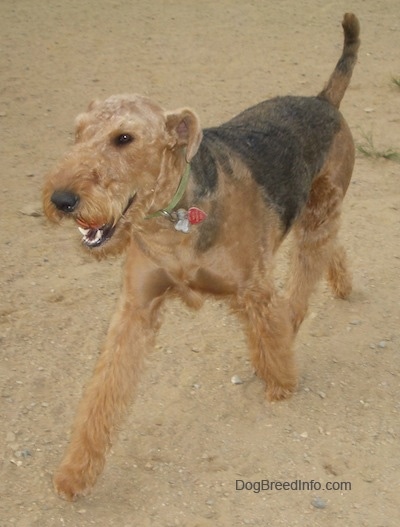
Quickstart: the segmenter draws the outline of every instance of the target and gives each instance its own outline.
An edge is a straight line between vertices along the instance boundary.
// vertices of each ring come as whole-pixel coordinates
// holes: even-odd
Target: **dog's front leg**
[[[165,284],[163,279],[157,279],[157,271],[151,272],[151,265],[147,265],[147,269],[139,265],[136,269],[131,267],[129,275],[125,274],[125,284],[118,308],[112,319],[104,348],[79,406],[73,427],[71,440],[64,457],[54,477],[54,485],[57,493],[69,501],[81,495],[85,495],[93,485],[104,467],[106,454],[110,447],[113,433],[120,425],[129,404],[132,400],[147,349],[152,345],[157,325],[157,314]],[[136,271],[136,280],[133,275],[132,268]]]

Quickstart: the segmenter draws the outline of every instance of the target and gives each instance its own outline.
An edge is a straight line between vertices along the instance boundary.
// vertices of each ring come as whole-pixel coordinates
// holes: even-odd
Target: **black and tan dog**
[[[343,23],[345,41],[343,53],[325,88],[317,97],[280,97],[257,104],[219,127],[202,130],[197,115],[187,108],[169,112],[142,96],[113,96],[102,102],[94,101],[86,112],[77,118],[76,143],[55,170],[47,176],[44,189],[44,209],[49,218],[55,220],[68,217],[76,222],[82,235],[82,243],[94,255],[101,256],[125,251],[126,257],[122,293],[110,326],[104,349],[78,410],[69,447],[54,479],[57,492],[69,500],[88,491],[102,471],[113,434],[120,423],[133,396],[146,351],[151,347],[159,324],[160,307],[168,296],[179,295],[191,308],[200,306],[205,293],[225,298],[244,322],[253,364],[259,376],[265,380],[267,399],[274,401],[289,397],[296,388],[296,374],[292,351],[293,339],[306,313],[309,298],[317,281],[326,273],[336,295],[344,299],[351,291],[351,282],[346,266],[344,249],[337,242],[341,205],[351,177],[354,163],[354,146],[350,131],[338,108],[350,80],[359,45],[359,22],[353,14],[345,14]],[[280,296],[274,287],[273,266],[275,252],[290,230],[294,237],[286,293]]]

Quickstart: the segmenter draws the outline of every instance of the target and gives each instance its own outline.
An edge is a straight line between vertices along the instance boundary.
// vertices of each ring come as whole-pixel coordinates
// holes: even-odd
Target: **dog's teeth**
[[[93,241],[96,242],[102,238],[103,232],[100,228],[99,230],[97,230],[95,237]]]
[[[86,229],[82,227],[78,227],[79,232],[81,233],[83,237],[82,241],[88,246],[94,246],[98,245],[101,241],[103,236],[103,229],[89,229],[91,228]]]

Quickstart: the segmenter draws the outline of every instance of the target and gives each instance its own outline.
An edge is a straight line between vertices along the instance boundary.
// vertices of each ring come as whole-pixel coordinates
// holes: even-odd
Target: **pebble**
[[[387,344],[386,341],[383,340],[378,343],[378,347],[382,349],[386,347]]]
[[[317,392],[319,396],[323,399],[325,399],[326,395],[323,391],[318,391],[320,392]]]
[[[318,509],[322,509],[326,508],[327,504],[325,500],[319,497],[315,497],[311,502],[312,506]]]
[[[243,384],[244,381],[243,381],[239,375],[233,375],[231,378],[231,383],[235,385]]]
[[[43,215],[42,210],[42,208],[40,204],[29,204],[25,206],[19,211],[19,212],[24,215],[32,217],[39,217]]]

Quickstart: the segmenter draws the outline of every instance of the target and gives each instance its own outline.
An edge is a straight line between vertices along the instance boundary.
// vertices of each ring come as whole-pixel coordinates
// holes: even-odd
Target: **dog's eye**
[[[114,138],[114,144],[117,146],[122,146],[126,145],[130,143],[134,140],[133,136],[127,133],[123,133],[118,135]]]

